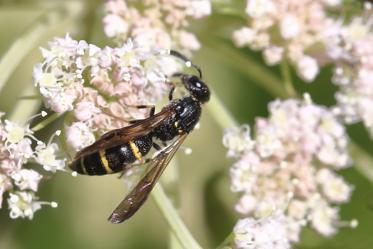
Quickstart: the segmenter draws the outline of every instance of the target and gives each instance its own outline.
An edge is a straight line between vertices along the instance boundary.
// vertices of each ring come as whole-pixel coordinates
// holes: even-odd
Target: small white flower
[[[306,202],[298,200],[291,200],[288,207],[288,215],[293,218],[297,220],[299,220],[303,219],[306,215],[308,210],[308,206]]]
[[[74,111],[74,114],[78,121],[86,121],[92,118],[93,115],[99,113],[100,111],[95,105],[94,103],[87,101],[83,101],[79,103],[78,103]]]
[[[48,171],[55,172],[58,170],[64,170],[65,164],[64,160],[60,160],[56,159],[56,153],[58,150],[58,146],[56,143],[52,143],[47,145],[44,144],[37,146],[35,150],[36,156],[35,160],[40,164],[43,166],[44,170]]]
[[[336,222],[338,219],[338,210],[339,209],[328,206],[325,202],[321,201],[317,203],[316,203],[315,207],[313,207],[310,217],[312,226],[314,227],[316,231],[325,236],[331,236],[336,233]]]
[[[27,169],[23,169],[21,170],[13,173],[11,176],[14,181],[15,185],[17,185],[21,191],[22,190],[30,189],[35,192],[36,192],[38,188],[38,185],[43,176],[39,174],[39,173],[33,170]]]
[[[282,20],[280,24],[280,30],[281,36],[285,39],[289,39],[294,38],[298,36],[301,30],[301,26],[297,17],[291,14],[287,14]]]
[[[17,192],[13,193],[9,193],[8,204],[10,211],[10,218],[15,219],[20,217],[23,218],[28,217],[26,218],[32,219],[34,215],[35,212],[41,208],[41,204],[39,202],[35,201],[35,197],[33,193],[29,192]]]
[[[76,98],[76,96],[69,94],[66,93],[62,91],[55,92],[45,91],[42,87],[40,90],[42,95],[46,98],[44,100],[45,102],[46,107],[47,107],[58,113],[64,113],[64,112],[73,110],[74,106],[72,105]]]
[[[91,144],[95,141],[95,137],[94,135],[86,124],[82,122],[74,122],[72,125],[66,128],[66,135],[68,144],[72,146],[72,148],[76,151],[78,151],[85,147],[86,147]]]
[[[352,188],[344,181],[342,177],[338,176],[328,169],[322,169],[318,171],[317,176],[316,176],[319,183],[322,187],[323,192],[328,199],[332,202],[337,203],[343,203],[349,201],[352,190]]]
[[[9,157],[18,161],[21,163],[26,163],[27,161],[27,159],[31,158],[33,155],[33,151],[31,147],[31,140],[28,138],[24,138],[15,144],[11,144],[7,146],[7,148],[10,154]]]
[[[192,0],[190,4],[190,6],[187,10],[187,13],[197,19],[207,16],[211,14],[211,4],[209,0]]]
[[[5,120],[5,129],[7,133],[6,139],[9,143],[13,143],[14,144],[20,142],[26,135],[26,128],[16,123]]]
[[[257,219],[248,218],[242,219],[238,221],[234,228],[234,239],[236,247],[240,249],[257,249],[261,248],[282,249],[290,249],[290,244],[287,238],[287,233],[286,228],[283,223],[284,216],[271,216],[267,218],[261,219]]]
[[[247,2],[246,9],[246,14],[253,18],[257,18],[261,17],[266,14],[275,10],[275,7],[271,0],[248,0]]]
[[[251,141],[250,131],[250,127],[247,125],[243,125],[239,127],[232,127],[228,129],[225,130],[223,138],[223,145],[229,149],[228,154],[228,156],[232,156],[235,157],[246,151],[248,151],[252,149],[254,145],[254,141],[252,139]]]
[[[38,77],[40,77],[37,82],[40,86],[41,87],[46,87],[44,88],[52,87],[56,87],[57,81],[57,79],[54,74],[50,73],[43,73]]]
[[[323,0],[324,2],[330,6],[334,6],[332,7],[340,5],[342,2],[342,0]]]
[[[319,68],[318,64],[316,60],[309,56],[303,56],[297,63],[297,69],[298,73],[301,77],[301,78],[307,82],[312,82],[318,74],[319,72]]]
[[[181,45],[182,46],[187,49],[190,50],[199,50],[201,46],[196,36],[192,33],[184,31],[180,31],[179,36],[179,41]]]
[[[278,64],[282,59],[283,57],[284,49],[281,47],[275,46],[271,46],[266,49],[265,49],[263,54],[266,63],[271,66],[274,65]]]
[[[125,21],[120,16],[113,14],[108,14],[110,15],[106,15],[103,20],[104,26],[104,30],[106,35],[111,38],[116,36],[123,35],[127,33],[129,29],[129,24]]]
[[[257,201],[255,197],[251,195],[247,194],[246,194],[242,196],[239,201],[235,206],[235,210],[240,213],[243,214],[248,214],[252,212],[255,208],[257,204]]]
[[[256,35],[256,33],[254,30],[247,27],[243,27],[239,29],[234,31],[233,34],[233,40],[235,43],[237,47],[242,47],[250,44],[254,39]]]

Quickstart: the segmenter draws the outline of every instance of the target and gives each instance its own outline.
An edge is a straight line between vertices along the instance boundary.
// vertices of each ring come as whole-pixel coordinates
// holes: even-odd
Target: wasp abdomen
[[[105,168],[101,159],[100,153],[95,153],[88,155],[79,159],[75,160],[71,166],[71,168],[81,174],[94,175],[102,175],[107,174],[107,170]]]
[[[143,158],[150,150],[153,144],[151,135],[147,135],[119,146],[114,147],[104,150],[88,155],[76,160],[72,163],[71,168],[81,174],[94,175],[102,175],[106,174],[115,173],[122,171],[127,167],[125,166],[133,163],[137,160],[141,162]]]

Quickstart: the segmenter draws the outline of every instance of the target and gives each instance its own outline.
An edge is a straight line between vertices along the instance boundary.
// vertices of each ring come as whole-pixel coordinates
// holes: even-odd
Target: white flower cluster
[[[56,152],[58,148],[57,144],[50,142],[46,144],[36,139],[28,125],[22,125],[6,120],[4,122],[0,119],[0,209],[2,204],[2,199],[5,193],[8,192],[8,204],[10,211],[10,217],[14,219],[19,217],[32,219],[35,212],[40,209],[42,204],[46,204],[56,208],[57,204],[54,202],[40,202],[34,193],[37,192],[39,183],[43,175],[32,169],[28,169],[24,167],[28,162],[35,162],[43,166],[44,170],[54,172],[58,170],[64,170],[65,161],[56,158]],[[32,143],[37,143],[35,149],[32,149]]]
[[[340,88],[336,95],[338,105],[336,109],[337,114],[342,115],[347,123],[362,121],[368,129],[373,137],[373,45],[373,8],[371,3],[366,3],[364,13],[360,16],[352,18],[350,23],[340,27],[339,32],[333,39],[329,39],[328,47],[329,55],[335,60],[336,66],[333,80]]]
[[[259,219],[249,218],[242,219],[238,221],[234,228],[234,238],[235,244],[237,249],[290,249],[290,243],[287,237],[287,233],[286,228],[284,225],[285,221],[285,217],[282,215],[278,215],[276,216],[272,216]]]
[[[322,48],[326,31],[333,30],[336,21],[327,15],[327,11],[340,5],[342,1],[338,0],[327,1],[325,0],[247,0],[246,13],[248,17],[248,22],[247,26],[242,27],[233,33],[233,39],[238,47],[248,46],[254,50],[262,50],[265,61],[269,65],[275,65],[279,63],[283,60],[288,60],[295,66],[300,77],[307,82],[313,81],[319,72],[319,63],[316,57],[320,46]]]
[[[128,38],[132,38],[145,47],[156,47],[166,49],[176,49],[187,54],[200,48],[200,43],[194,34],[185,30],[189,25],[189,19],[198,19],[211,14],[211,4],[209,0],[147,0],[142,2],[131,0],[109,0],[106,4],[106,8],[107,14],[103,20],[105,33],[108,37],[115,38],[120,42]]]
[[[341,224],[338,217],[338,204],[349,202],[352,188],[334,171],[348,166],[350,161],[347,151],[347,145],[348,139],[344,128],[327,108],[313,104],[307,95],[303,101],[291,99],[284,101],[275,101],[269,104],[270,117],[266,118],[260,118],[256,119],[255,138],[250,137],[248,126],[237,127],[227,130],[224,136],[223,143],[229,150],[228,154],[239,160],[230,169],[232,191],[243,193],[235,209],[243,215],[259,219],[270,216],[274,211],[283,213],[283,222],[286,228],[286,237],[291,243],[298,242],[301,228],[309,224],[322,235],[327,236],[333,235]]]
[[[138,109],[134,106],[152,104],[163,97],[170,85],[167,80],[169,75],[179,70],[181,63],[176,63],[166,50],[157,50],[143,47],[130,40],[120,47],[116,48],[106,47],[102,49],[84,41],[77,41],[67,35],[63,38],[56,38],[49,45],[49,49],[41,49],[44,61],[34,67],[34,80],[44,100],[46,106],[55,112],[60,114],[68,112],[68,126],[66,130],[68,143],[75,152],[94,142],[96,136],[113,129],[126,126],[130,120],[144,118],[148,113],[149,109]]]

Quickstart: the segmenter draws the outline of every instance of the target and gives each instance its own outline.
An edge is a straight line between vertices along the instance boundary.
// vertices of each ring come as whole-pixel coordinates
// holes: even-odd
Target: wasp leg
[[[173,100],[173,94],[175,90],[175,87],[174,84],[170,90],[168,98],[169,98],[169,101]]]
[[[156,149],[158,151],[162,149],[162,147],[156,143],[153,142],[153,146],[155,150]]]
[[[155,111],[155,105],[128,105],[128,107],[130,107],[138,109],[148,109],[148,108],[150,109],[149,116],[149,117],[154,115]]]
[[[155,105],[142,105],[132,106],[130,105],[129,107],[140,109],[143,109],[150,108],[149,117],[153,116],[155,113]],[[141,121],[144,119],[140,119],[136,120],[131,120],[127,122],[130,124],[134,124],[139,121]]]
[[[127,170],[128,170],[136,166],[141,166],[141,165],[149,163],[152,159],[153,158],[149,158],[145,159],[142,163],[137,163],[128,165],[127,163],[127,165],[123,165],[123,170],[118,177],[118,179],[122,178]]]

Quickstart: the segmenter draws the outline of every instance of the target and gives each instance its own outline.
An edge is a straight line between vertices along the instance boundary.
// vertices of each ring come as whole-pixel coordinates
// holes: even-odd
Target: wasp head
[[[194,75],[183,75],[182,78],[182,82],[184,86],[194,98],[198,100],[199,102],[204,103],[208,101],[210,97],[210,91],[207,85],[198,77]]]

